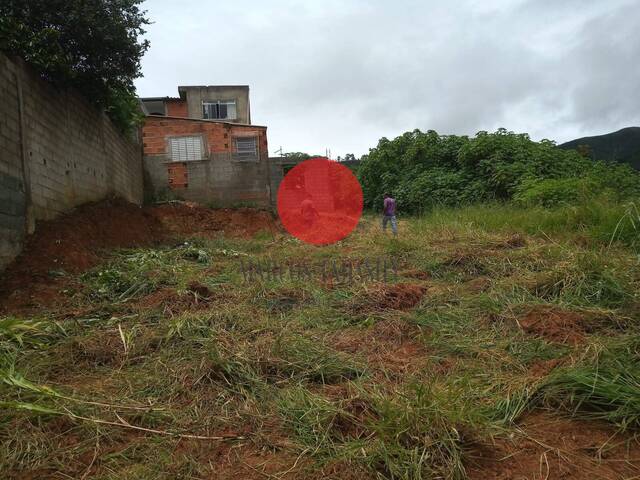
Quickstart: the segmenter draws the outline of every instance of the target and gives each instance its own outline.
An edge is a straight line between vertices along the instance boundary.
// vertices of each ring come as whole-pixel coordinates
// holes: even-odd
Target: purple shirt
[[[386,216],[394,216],[396,211],[396,203],[395,199],[388,197],[384,199],[384,205],[383,214]]]

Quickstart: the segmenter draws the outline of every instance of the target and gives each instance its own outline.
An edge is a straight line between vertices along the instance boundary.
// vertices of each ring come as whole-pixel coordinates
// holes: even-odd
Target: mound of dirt
[[[111,199],[102,202],[84,205],[50,221],[38,222],[35,233],[27,238],[23,252],[0,275],[0,312],[27,312],[43,305],[53,306],[64,302],[65,296],[61,291],[74,287],[74,282],[67,277],[67,273],[76,274],[85,271],[98,263],[104,250],[152,244],[162,238],[163,231],[162,226],[147,210],[119,199]]]
[[[49,278],[50,271],[64,271],[72,273],[82,272],[97,264],[100,250],[151,244],[162,235],[162,226],[147,210],[119,199],[112,199],[103,202],[84,205],[50,221],[38,222],[35,234],[28,237],[22,254],[8,267],[3,276],[20,284],[22,280],[32,280],[44,277]]]
[[[470,480],[553,479],[581,480],[635,478],[640,469],[640,442],[632,437],[616,433],[615,429],[600,423],[561,418],[546,413],[534,412],[526,417],[521,423],[520,427],[524,434],[516,437],[512,440],[496,439],[495,444],[470,452],[466,468]]]
[[[277,232],[278,228],[273,216],[267,211],[246,208],[238,209],[211,209],[192,202],[173,202],[165,204],[149,207],[150,214],[162,224],[166,231],[176,236],[195,235],[209,236],[213,233],[217,234],[221,232],[235,236],[250,237],[261,231]]]
[[[396,284],[375,284],[359,295],[353,298],[346,309],[355,314],[359,314],[363,312],[371,312],[389,310],[407,310],[416,306],[420,301],[428,288],[422,285],[409,283],[400,283]]]
[[[0,312],[18,312],[27,313],[38,308],[63,304],[66,297],[60,291],[78,286],[66,275],[81,273],[98,264],[111,249],[136,247],[157,244],[195,235],[209,235],[221,232],[228,235],[247,237],[263,230],[277,231],[277,224],[268,212],[246,208],[237,210],[227,209],[214,210],[193,203],[179,202],[154,206],[140,207],[119,199],[111,199],[81,206],[51,221],[38,222],[35,233],[27,238],[22,254],[0,274]]]
[[[526,315],[518,320],[521,328],[527,333],[542,337],[552,342],[568,344],[574,345],[583,342],[585,335],[589,330],[589,325],[585,317],[579,313],[548,306],[536,306],[529,311]]]

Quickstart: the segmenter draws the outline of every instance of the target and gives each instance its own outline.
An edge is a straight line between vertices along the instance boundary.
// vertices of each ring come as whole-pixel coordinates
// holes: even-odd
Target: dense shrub
[[[523,180],[517,188],[514,197],[517,202],[524,205],[539,205],[547,207],[564,204],[575,204],[580,200],[588,198],[597,187],[597,183],[592,178],[586,177],[569,177],[567,178],[531,178]]]
[[[594,196],[608,195],[617,200],[640,195],[640,174],[626,165],[597,162],[582,156],[576,151],[558,149],[552,141],[533,142],[526,134],[517,134],[501,129],[494,133],[480,132],[474,137],[438,135],[435,131],[422,132],[418,130],[406,133],[392,140],[382,138],[376,147],[363,157],[358,172],[364,193],[366,206],[372,208],[380,205],[384,192],[391,192],[404,212],[418,212],[440,205],[456,205],[495,200],[516,200],[522,203],[545,206],[575,203]]]

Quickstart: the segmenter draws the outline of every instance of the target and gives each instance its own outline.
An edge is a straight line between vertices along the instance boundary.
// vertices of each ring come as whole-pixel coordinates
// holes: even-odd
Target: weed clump
[[[607,421],[616,424],[622,429],[640,429],[640,344],[635,337],[626,342],[603,350],[596,358],[589,362],[583,362],[574,366],[558,370],[550,376],[543,389],[543,398],[549,404],[588,417]]]

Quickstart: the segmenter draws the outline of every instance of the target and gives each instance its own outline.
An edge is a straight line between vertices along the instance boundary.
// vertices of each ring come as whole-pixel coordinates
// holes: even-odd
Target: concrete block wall
[[[105,114],[76,92],[69,89],[60,89],[45,81],[22,61],[9,58],[0,52],[0,269],[20,252],[23,236],[33,231],[36,221],[51,219],[76,206],[113,195],[140,204],[143,199],[142,149],[139,142],[120,133]]]
[[[16,66],[11,63],[5,57],[0,57],[0,269],[11,260],[20,252],[26,229],[27,203],[27,195],[24,175],[21,143],[20,114],[20,102],[19,85]]]
[[[202,120],[149,116],[146,120],[143,130],[145,187],[148,200],[175,198],[199,202],[208,205],[230,206],[241,203],[268,206],[271,200],[270,178],[266,127],[238,125],[227,123]],[[168,153],[168,137],[184,135],[200,135],[204,137],[206,156],[203,160],[183,162],[187,177],[186,186],[171,185],[169,181],[172,163]],[[255,136],[258,140],[258,161],[252,162],[233,160],[234,136]]]

